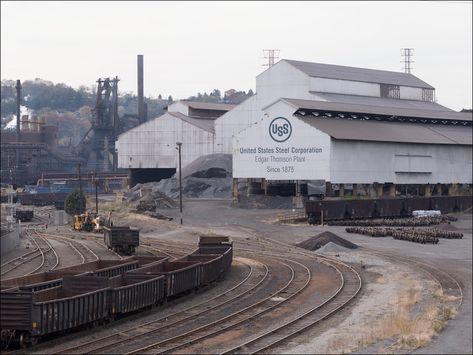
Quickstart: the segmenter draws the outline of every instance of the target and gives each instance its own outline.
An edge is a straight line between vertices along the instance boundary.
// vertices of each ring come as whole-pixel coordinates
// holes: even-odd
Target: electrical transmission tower
[[[413,69],[411,64],[415,62],[412,59],[412,58],[414,54],[414,49],[412,48],[402,48],[401,51],[401,55],[403,58],[404,59],[400,62],[403,63],[404,63],[404,69],[405,73],[411,73],[412,68]]]
[[[262,65],[263,66],[271,67],[272,66],[275,64],[275,59],[277,60],[279,57],[280,50],[276,49],[263,49],[264,56],[263,59],[268,59],[268,62]]]

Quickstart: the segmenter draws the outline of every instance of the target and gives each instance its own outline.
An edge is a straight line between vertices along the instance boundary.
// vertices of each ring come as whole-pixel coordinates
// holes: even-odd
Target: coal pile
[[[184,197],[199,198],[231,198],[232,176],[232,156],[229,154],[213,154],[200,157],[182,169],[182,193]],[[166,195],[172,198],[179,198],[179,175],[177,172],[173,177],[161,181],[155,184],[156,189],[162,192]]]
[[[340,237],[329,231],[325,231],[303,242],[296,244],[296,246],[309,250],[313,251],[319,249],[323,247],[330,242],[338,245],[348,249],[355,249],[359,246],[346,240]]]

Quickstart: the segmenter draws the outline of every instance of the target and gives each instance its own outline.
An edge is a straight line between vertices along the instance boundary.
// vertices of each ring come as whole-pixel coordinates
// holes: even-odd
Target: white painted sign
[[[233,146],[233,178],[264,178],[268,180],[312,180],[316,179],[329,180],[329,173],[330,137],[322,132],[294,117],[275,117],[271,118],[265,118],[242,131],[234,137]]]

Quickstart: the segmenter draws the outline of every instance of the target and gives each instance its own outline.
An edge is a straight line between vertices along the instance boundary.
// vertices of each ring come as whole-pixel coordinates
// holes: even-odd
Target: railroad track
[[[1,276],[3,276],[19,269],[21,266],[29,264],[35,259],[39,258],[39,266],[28,272],[22,272],[21,275],[16,275],[16,277],[29,275],[40,271],[44,269],[43,271],[47,271],[55,269],[59,263],[59,257],[57,253],[50,243],[45,239],[34,229],[27,229],[25,233],[26,237],[35,248],[35,249],[5,263],[1,267],[2,269]],[[6,271],[4,269],[6,265],[11,265]],[[49,256],[51,253],[52,260],[49,260]],[[35,233],[38,236],[34,236]]]
[[[66,237],[47,232],[40,232],[39,234],[46,239],[51,238],[49,239],[57,240],[69,245],[74,252],[78,254],[81,259],[81,264],[91,261],[99,260],[99,256],[90,248],[87,245]]]
[[[175,335],[176,329],[174,329],[166,335],[159,334],[160,341],[155,341],[140,348],[131,350],[125,350],[125,354],[170,353],[181,349],[185,349],[185,353],[194,353],[189,347],[196,343],[201,343],[241,326],[245,327],[248,322],[252,321],[290,301],[307,287],[311,278],[311,272],[306,266],[294,260],[288,260],[286,257],[285,261],[279,260],[280,265],[284,265],[290,273],[289,279],[278,280],[283,270],[274,268],[268,272],[273,273],[270,284],[262,285],[260,288],[244,299],[240,297],[236,302],[226,309],[221,310],[215,307],[204,314],[204,322],[194,320],[192,325],[178,331],[179,333]],[[276,281],[279,284],[269,292],[268,288],[275,285]],[[257,293],[260,293],[260,300],[254,303],[254,298],[258,299]],[[241,302],[244,300],[248,302]]]
[[[396,262],[400,262],[409,265],[414,265],[423,272],[427,274],[435,281],[436,281],[445,296],[447,296],[447,300],[452,300],[448,302],[453,304],[453,306],[458,309],[463,304],[463,290],[460,284],[453,276],[446,272],[429,263],[405,256],[389,254],[366,248],[368,250],[372,253],[382,257]]]
[[[186,254],[185,252],[177,252],[174,250],[164,249],[160,247],[157,248],[153,246],[144,244],[140,244],[142,245],[138,246],[147,250],[153,255],[158,256],[165,256],[170,258],[170,260],[171,260]]]
[[[43,269],[46,271],[54,270],[59,264],[59,257],[57,253],[49,241],[41,236],[35,229],[33,232],[38,237],[33,237],[30,239],[37,247],[41,254],[41,263],[38,267],[24,275],[29,275],[34,273],[39,272]],[[47,260],[46,255],[47,252],[51,252],[53,255],[53,261]],[[43,243],[43,246],[39,245]],[[43,248],[46,250],[43,252]],[[27,232],[28,234],[28,229]]]
[[[314,326],[337,312],[356,296],[361,288],[361,280],[357,277],[358,275],[352,268],[338,265],[337,269],[341,272],[343,283],[334,295],[323,303],[306,311],[299,315],[280,324],[274,326],[263,333],[257,335],[234,347],[228,348],[218,354],[253,354],[263,352],[267,353],[269,349]]]

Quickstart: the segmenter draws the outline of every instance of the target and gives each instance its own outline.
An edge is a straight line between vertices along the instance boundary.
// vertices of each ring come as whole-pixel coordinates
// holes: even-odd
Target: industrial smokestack
[[[16,81],[17,101],[16,129],[16,142],[18,143],[20,140],[20,117],[21,111],[20,113],[21,97],[21,84],[20,80]],[[16,151],[16,155],[15,153],[16,159],[16,167],[20,166],[19,165],[19,152],[17,148]]]
[[[139,55],[137,56],[138,72],[138,114],[140,123],[143,123],[145,120],[143,102],[144,104],[143,93],[144,82],[143,75],[143,55]]]
[[[29,116],[27,115],[23,115],[21,121],[21,131],[26,132],[28,132],[30,130],[29,127]]]

